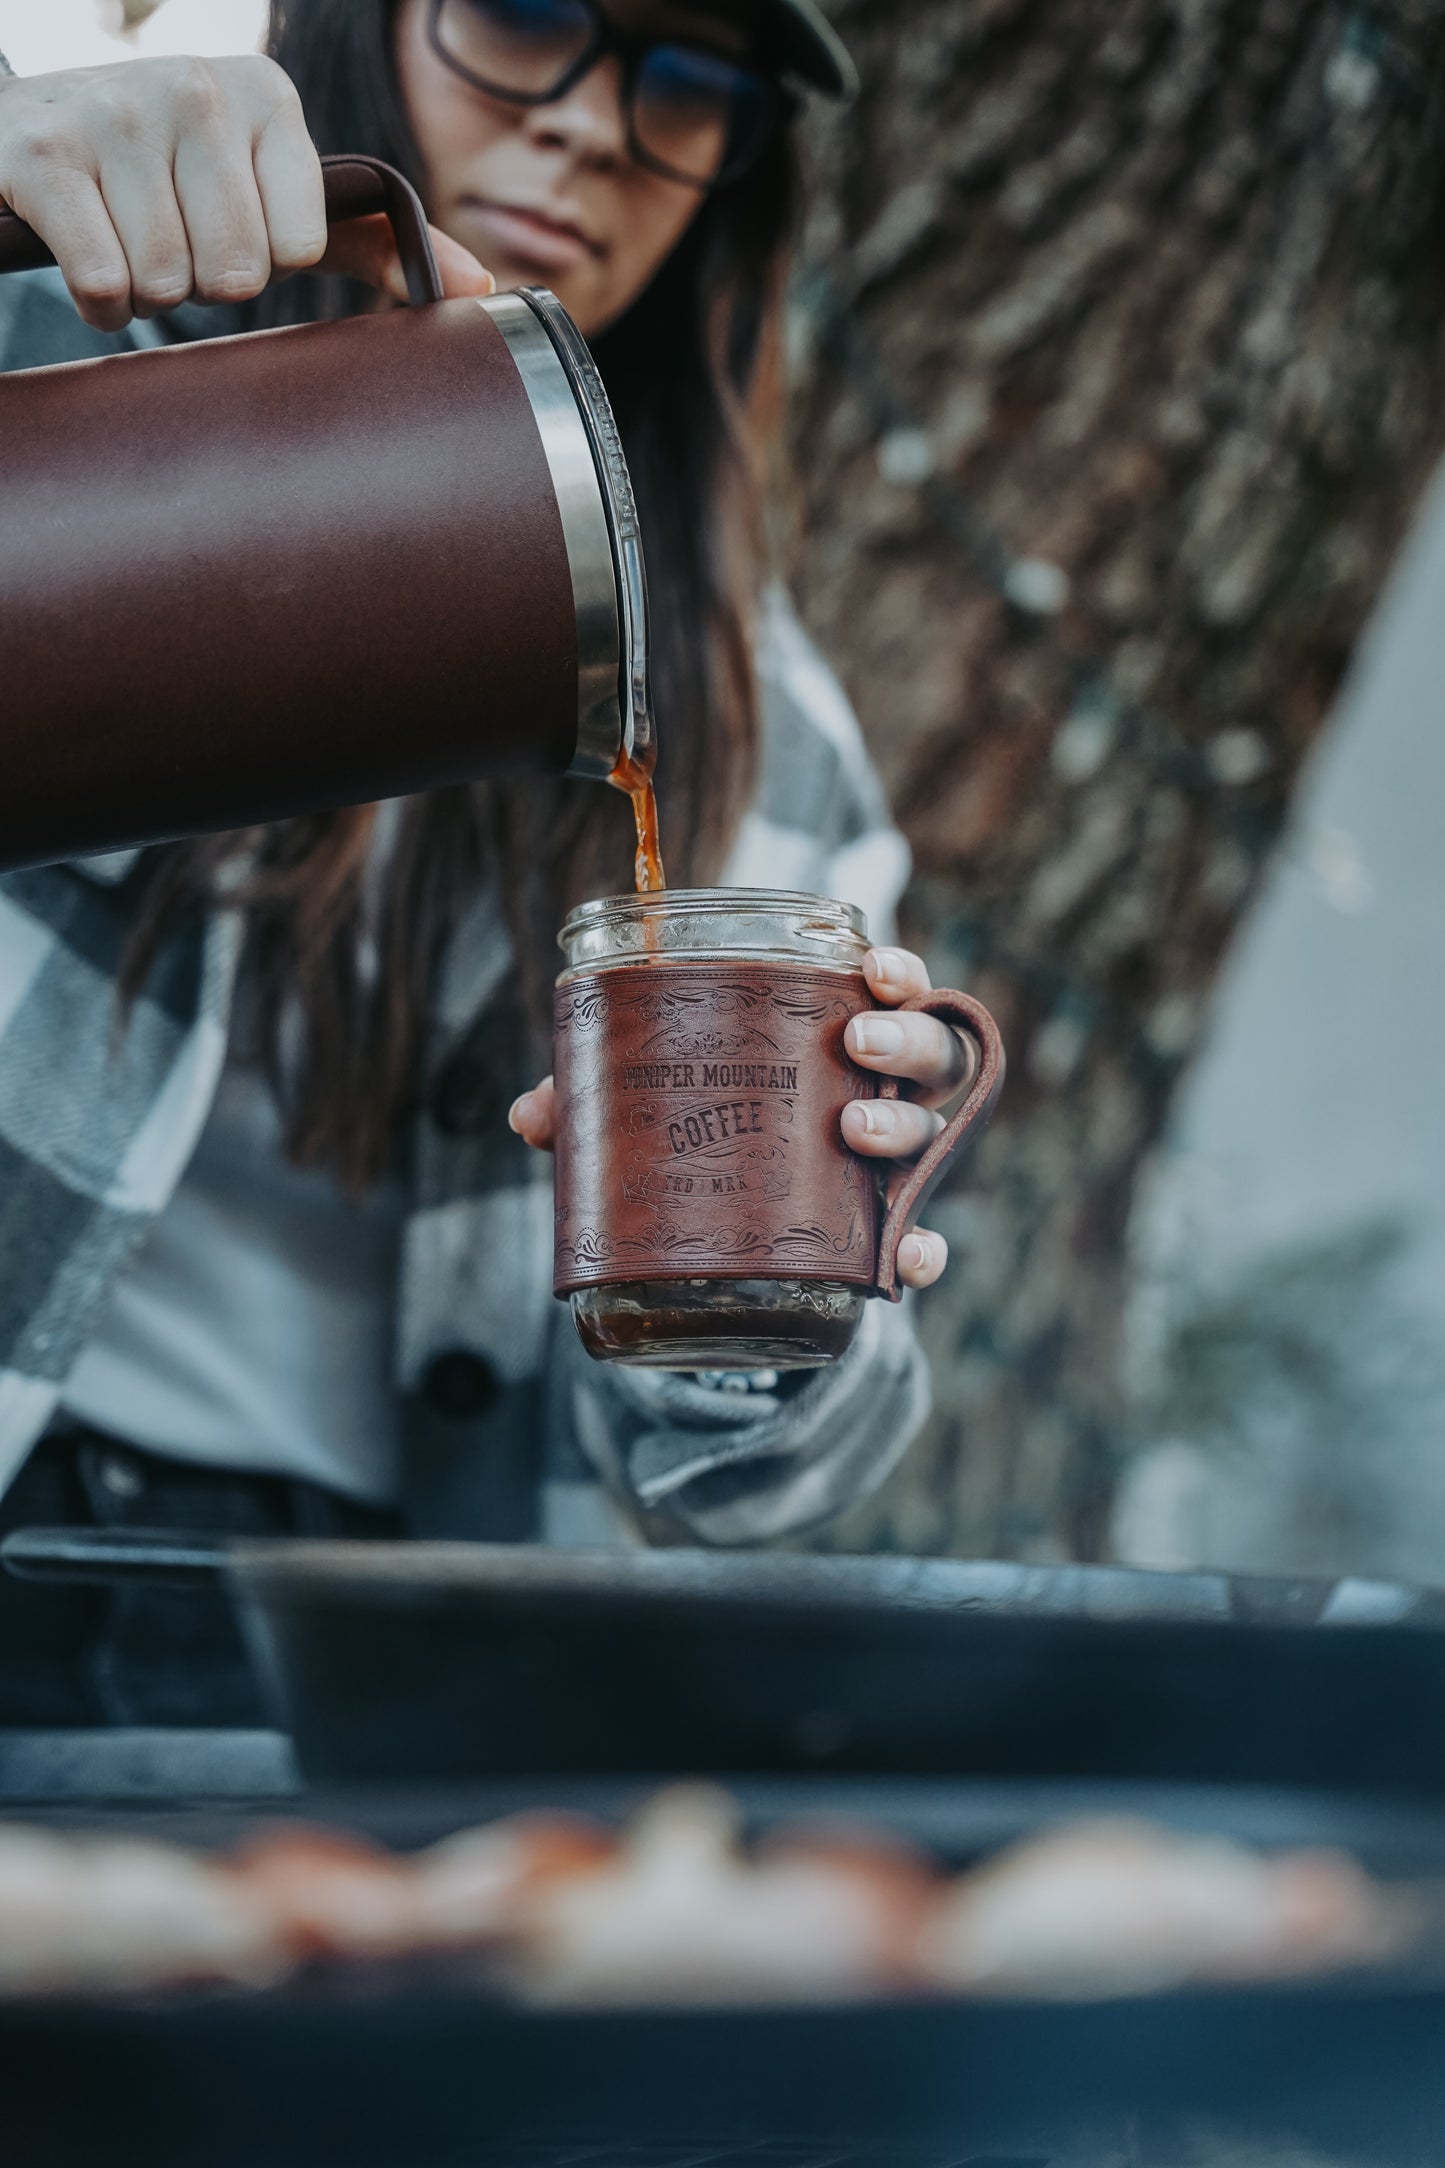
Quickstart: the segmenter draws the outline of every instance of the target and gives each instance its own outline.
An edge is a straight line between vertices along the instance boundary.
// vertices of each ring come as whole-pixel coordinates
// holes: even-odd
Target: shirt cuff
[[[853,1347],[839,1361],[815,1370],[782,1374],[773,1392],[741,1393],[701,1383],[695,1374],[593,1368],[575,1386],[577,1436],[587,1456],[647,1512],[670,1512],[704,1542],[755,1543],[826,1519],[875,1489],[904,1452],[928,1411],[927,1369],[904,1309],[878,1301],[867,1304]]]

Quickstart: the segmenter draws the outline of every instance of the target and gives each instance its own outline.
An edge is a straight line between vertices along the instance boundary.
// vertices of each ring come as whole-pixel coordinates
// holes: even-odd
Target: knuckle
[[[94,328],[106,332],[112,332],[122,329],[130,320],[133,313],[128,300],[106,304],[102,304],[77,296],[76,301],[77,314]]]
[[[191,57],[172,62],[172,91],[180,118],[189,126],[206,126],[221,117],[226,105],[224,90],[215,65],[203,59]]]
[[[148,139],[153,127],[153,117],[147,101],[131,83],[121,80],[97,84],[95,95],[98,116],[104,123],[104,136],[111,141],[129,146]]]
[[[323,223],[317,233],[295,232],[273,238],[271,252],[274,266],[280,269],[295,270],[307,269],[314,265],[325,251],[327,240],[326,228]]]
[[[74,168],[83,162],[81,142],[77,131],[51,110],[43,110],[28,117],[9,139],[7,165],[22,175],[44,168]]]
[[[268,56],[256,55],[243,57],[236,65],[246,71],[250,87],[259,98],[264,112],[270,117],[293,112],[299,115],[302,109],[300,95],[291,79],[280,65]]]
[[[74,270],[70,278],[71,289],[77,299],[94,309],[109,310],[127,305],[131,297],[131,288],[128,276],[118,268],[94,267]]]
[[[211,267],[198,282],[197,290],[202,299],[217,302],[240,301],[254,298],[262,292],[269,281],[270,266],[249,258]]]
[[[324,246],[314,247],[300,244],[276,246],[273,251],[273,271],[278,272],[293,273],[313,270],[324,252]]]
[[[170,309],[178,306],[189,298],[192,291],[193,281],[188,271],[168,270],[145,274],[134,291],[138,309],[145,311]]]

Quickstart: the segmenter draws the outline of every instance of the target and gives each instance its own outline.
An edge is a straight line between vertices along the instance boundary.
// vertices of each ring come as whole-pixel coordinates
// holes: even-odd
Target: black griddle
[[[553,1552],[512,1547],[301,1543],[241,1547],[228,1568],[307,1778],[324,1783],[653,1772],[1084,1778],[1349,1790],[1393,1797],[1445,1798],[1445,1635],[1438,1598],[1386,1601],[1346,1589],[1081,1568],[1020,1568],[933,1561]]]
[[[170,2012],[29,2010],[0,2017],[0,2086],[6,2159],[26,2168],[492,2168],[556,2168],[585,2154],[588,2168],[691,2168],[705,2156],[728,2168],[756,2149],[771,2168],[819,2168],[840,2154],[857,2168],[997,2167],[1178,2168],[1200,2159],[1241,2168],[1325,2168],[1326,2163],[1438,2168],[1445,2125],[1445,1999],[1437,1995],[1233,1993],[1092,2006],[966,2005],[729,2013],[526,2014],[501,2009],[457,1988],[382,1989],[353,1983],[346,1992],[294,1992],[259,2004],[223,1999]],[[1244,2134],[1238,2150],[1196,2151],[1204,2129]]]
[[[303,1810],[406,1846],[522,1805],[557,1804],[616,1814],[666,1776],[712,1772],[738,1793],[753,1828],[808,1812],[882,1822],[960,1864],[1018,1835],[1091,1811],[1132,1811],[1265,1844],[1344,1843],[1382,1875],[1445,1877],[1445,1613],[1437,1597],[1367,1583],[1305,1584],[927,1561],[560,1554],[483,1548],[288,1544],[184,1557],[189,1575],[225,1571],[268,1670],[310,1788]],[[1091,2005],[922,2005],[824,2011],[524,2013],[467,1977],[387,1973],[316,1979],[258,2001],[223,1995],[149,2010],[0,2009],[0,2145],[17,2163],[218,2168],[371,2168],[983,2168],[1189,2168],[1215,2161],[1266,2168],[1307,2146],[1315,2162],[1438,2163],[1445,2140],[1445,1994],[1428,1969],[1323,1985]],[[255,1815],[238,1800],[202,1805],[58,1803],[48,1818],[223,1844]],[[1200,2149],[1204,2130],[1239,2133],[1236,2151]]]

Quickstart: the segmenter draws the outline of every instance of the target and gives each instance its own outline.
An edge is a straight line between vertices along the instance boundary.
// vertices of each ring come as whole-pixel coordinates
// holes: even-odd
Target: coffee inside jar
[[[843,1355],[855,1336],[863,1299],[855,1289],[833,1285],[761,1279],[626,1283],[579,1292],[572,1297],[573,1316],[584,1346],[593,1357],[629,1366],[686,1369],[804,1368],[826,1364]]]
[[[638,894],[581,907],[561,936],[569,966],[557,984],[557,1293],[569,1297],[580,1336],[592,1356],[636,1367],[725,1370],[813,1367],[837,1359],[853,1340],[875,1276],[879,1200],[876,1171],[843,1145],[840,1114],[850,1099],[872,1095],[874,1082],[848,1060],[843,1040],[848,1020],[871,1005],[862,970],[867,932],[859,912],[826,899],[755,891],[661,891],[640,888]],[[637,799],[636,779],[613,778]]]

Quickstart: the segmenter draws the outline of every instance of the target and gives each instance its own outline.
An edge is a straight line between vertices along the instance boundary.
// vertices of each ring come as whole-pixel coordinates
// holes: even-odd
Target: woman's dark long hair
[[[301,1164],[328,1164],[352,1191],[363,1191],[382,1170],[417,1090],[430,988],[451,927],[483,881],[498,882],[540,1054],[560,918],[576,900],[630,886],[631,824],[625,800],[592,783],[531,779],[443,791],[408,803],[390,867],[378,934],[379,972],[361,971],[360,914],[376,809],[366,807],[300,819],[248,834],[168,846],[153,856],[123,977],[123,996],[133,999],[170,930],[211,895],[220,869],[244,842],[254,856],[246,901],[259,1045],[284,1108],[289,1152]],[[750,631],[762,561],[749,413],[760,361],[773,334],[798,191],[790,130],[743,179],[711,195],[673,256],[628,315],[594,344],[629,458],[648,558],[662,831],[671,879],[688,883],[715,879],[752,786],[758,735]],[[296,83],[320,151],[359,150],[390,160],[426,191],[426,174],[403,105],[394,59],[395,0],[274,0],[271,53]],[[306,277],[272,290],[248,312],[258,326],[337,312],[337,282]],[[299,1016],[300,1060],[283,1065],[280,1046]]]

